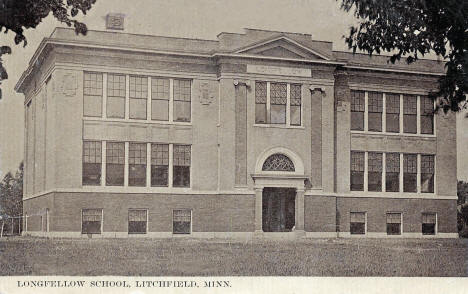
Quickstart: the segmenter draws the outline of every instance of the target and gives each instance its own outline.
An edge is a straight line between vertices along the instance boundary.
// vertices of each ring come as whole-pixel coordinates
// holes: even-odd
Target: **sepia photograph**
[[[322,278],[360,278],[361,284],[374,278],[399,277],[410,290],[416,278],[440,278],[438,287],[468,276],[468,1],[464,0],[137,0],[0,0],[0,195],[0,293],[104,293],[91,290],[118,293],[187,293],[226,290],[230,293],[305,293],[310,285],[321,282],[321,294],[339,280]]]

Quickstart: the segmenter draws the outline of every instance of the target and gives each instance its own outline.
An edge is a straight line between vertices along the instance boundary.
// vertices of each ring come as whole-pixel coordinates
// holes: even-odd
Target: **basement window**
[[[147,210],[143,209],[130,209],[128,213],[128,233],[131,234],[146,234],[147,232]]]
[[[101,234],[102,230],[102,216],[103,214],[102,209],[83,209],[82,212],[82,234]]]
[[[402,213],[387,213],[387,235],[401,235]]]
[[[190,234],[191,232],[191,220],[192,216],[191,214],[191,210],[187,209],[181,209],[177,210],[173,210],[173,234]]]
[[[351,212],[350,215],[350,234],[355,235],[362,235],[366,233],[366,213],[364,212]]]
[[[436,221],[437,217],[436,213],[423,213],[422,216],[422,234],[425,235],[435,235],[436,233]]]

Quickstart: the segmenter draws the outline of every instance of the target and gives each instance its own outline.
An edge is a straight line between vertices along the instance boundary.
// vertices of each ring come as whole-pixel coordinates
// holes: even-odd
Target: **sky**
[[[85,16],[80,16],[79,20],[84,21],[91,30],[105,30],[105,15],[110,12],[125,14],[125,32],[143,34],[204,39],[216,39],[216,35],[222,32],[242,33],[244,28],[251,28],[312,34],[315,40],[333,41],[333,50],[347,50],[343,37],[348,31],[350,26],[356,22],[353,16],[340,10],[338,1],[332,0],[165,0],[99,0]],[[14,87],[42,39],[49,36],[55,27],[62,25],[52,17],[48,17],[35,29],[24,32],[29,42],[26,47],[13,46],[13,53],[3,58],[10,78],[1,84],[3,95],[0,104],[0,178],[8,171],[15,171],[23,158],[24,128],[24,110],[23,106],[24,96],[14,92]],[[468,119],[460,114],[457,118],[458,179],[468,181],[468,131]],[[0,34],[1,45],[13,45],[13,34]]]

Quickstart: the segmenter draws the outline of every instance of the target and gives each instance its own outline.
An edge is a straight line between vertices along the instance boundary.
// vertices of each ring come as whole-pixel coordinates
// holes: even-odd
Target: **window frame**
[[[83,117],[94,118],[98,118],[103,116],[104,109],[103,105],[104,101],[104,73],[100,72],[87,71],[83,71]],[[100,112],[99,115],[87,115],[85,114],[86,96],[91,96],[95,99],[99,99],[99,98],[96,97],[100,97]],[[85,94],[87,93],[86,89],[91,89],[95,90],[99,88],[86,87],[87,81],[90,82],[85,78],[90,75],[93,75],[100,76],[100,81],[98,80],[94,81],[98,86],[99,82],[100,82],[100,94]]]
[[[363,236],[367,235],[367,212],[365,211],[350,211],[350,231],[349,231],[351,236]],[[351,229],[351,224],[357,222],[352,222],[352,214],[364,214],[364,233],[353,233]]]
[[[126,151],[126,142],[122,141],[106,141],[106,154],[105,152],[106,160],[105,158],[106,168],[105,166],[106,173],[105,186],[110,187],[124,187],[127,181],[125,180],[126,174],[126,162],[128,162],[128,154]],[[112,185],[108,184],[108,174],[109,166],[110,164],[117,165],[117,164],[122,165],[123,165],[122,170],[123,168],[123,176],[124,174],[123,182],[120,186],[120,184],[116,185]],[[123,154],[124,162],[122,163],[109,163],[108,159],[109,157],[108,153],[109,145],[116,143],[121,144],[123,145],[123,149],[124,155]],[[117,157],[121,157],[119,156],[117,155]]]
[[[92,235],[96,234],[98,235],[102,235],[103,231],[103,220],[104,222],[103,208],[82,208],[81,211],[81,235]],[[100,230],[98,233],[94,233],[84,232],[83,229],[83,221],[84,211],[87,210],[99,210],[101,211],[100,226]]]
[[[102,153],[102,141],[92,140],[83,140],[82,149],[82,173],[81,182],[82,186],[100,186],[102,185],[103,177],[103,173],[102,166],[103,162]],[[99,165],[99,182],[94,184],[85,183],[84,181],[85,175],[85,164],[90,164]],[[89,162],[85,162],[85,157],[86,149],[85,145],[88,143],[92,143],[96,146],[97,145],[99,145],[99,154],[100,162],[92,162],[94,163]],[[94,157],[96,158],[97,157],[96,152],[97,149],[95,149],[95,153]]]
[[[421,215],[421,234],[424,236],[434,236],[438,235],[438,215],[436,212],[432,212],[428,211],[429,212],[422,212]],[[434,215],[435,219],[434,226],[434,233],[430,234],[424,233],[424,224],[432,224],[430,223],[425,223],[424,220],[424,215]]]
[[[172,187],[175,188],[191,188],[192,186],[192,145],[188,144],[172,144],[172,164],[171,161],[172,167],[172,179],[168,179],[172,182]],[[174,185],[175,178],[176,174],[174,171],[176,166],[180,167],[187,166],[185,165],[175,165],[175,152],[176,146],[181,147],[189,148],[189,157],[190,155],[188,170],[189,168],[188,177],[189,182],[188,186],[184,186]],[[184,155],[184,160],[186,160],[185,156]],[[184,154],[186,153],[184,150]]]
[[[172,209],[172,235],[175,236],[191,236],[193,232],[193,209],[187,208],[179,208],[175,209]],[[174,221],[175,211],[189,211],[190,213],[190,225],[189,232],[187,233],[176,233],[174,229]]]
[[[403,234],[403,212],[392,211],[388,211],[387,213],[386,211],[386,230],[387,236],[402,236]],[[388,225],[391,224],[395,224],[393,223],[388,223],[388,215],[390,214],[399,214],[400,216],[400,221],[399,225],[400,225],[399,229],[399,233],[397,234],[389,234]]]
[[[145,208],[129,208],[127,211],[127,229],[128,235],[144,235],[148,234],[149,230],[148,228],[149,222],[149,209]],[[145,211],[146,218],[145,221],[145,232],[130,232],[130,211]]]
[[[130,120],[147,120],[148,118],[148,102],[149,98],[148,83],[148,77],[146,76],[134,75],[129,75],[128,79],[129,79],[128,99],[129,103],[128,104],[128,116]],[[145,106],[144,117],[132,117],[132,100],[144,100],[145,102]],[[141,97],[136,97],[138,94],[136,93],[145,93],[143,98]],[[135,79],[135,83],[133,87],[136,88],[132,91],[132,79]],[[145,91],[138,91],[139,86],[144,87],[142,88],[147,90]],[[143,83],[138,85],[137,81],[142,79]],[[131,95],[133,91],[134,93],[135,91],[135,97]]]
[[[147,147],[147,143],[139,142],[129,142],[129,145],[128,156],[126,156],[128,163],[126,169],[127,167],[128,181],[128,186],[131,187],[146,187],[147,185],[147,178],[148,160],[147,156],[148,152]],[[131,183],[130,179],[132,179],[131,174],[131,166],[144,166],[144,185],[140,185],[132,184]],[[131,158],[131,156],[132,152],[136,152],[137,151],[139,153],[141,158],[138,158],[141,161],[144,157],[144,164],[138,163],[140,164],[132,163],[131,164],[131,159],[135,160],[137,157],[135,153],[135,158]],[[132,146],[139,146],[139,147],[143,146],[144,152],[142,152],[141,148],[140,150],[132,150]],[[124,156],[124,158],[124,163],[126,160]],[[143,155],[142,157],[141,155],[142,153]]]
[[[350,191],[355,192],[364,192],[366,189],[366,179],[365,181],[366,175],[366,152],[362,151],[355,150],[351,150],[350,155],[351,159],[350,160]],[[353,172],[358,173],[359,173],[360,177],[362,172],[362,190],[357,190],[352,188],[353,186],[352,180],[353,178]],[[362,154],[362,163],[363,167],[361,172],[360,168],[361,169],[358,165],[359,164],[358,162],[354,164],[353,163],[353,153],[357,156]],[[357,166],[356,170],[353,169],[353,166]]]

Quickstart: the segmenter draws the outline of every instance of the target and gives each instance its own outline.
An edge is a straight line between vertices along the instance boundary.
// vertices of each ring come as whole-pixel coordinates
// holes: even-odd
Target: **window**
[[[401,235],[401,224],[402,222],[401,217],[402,217],[401,213],[387,213],[387,235]]]
[[[169,111],[170,89],[170,80],[168,79],[156,78],[152,78],[152,91],[151,116],[152,120],[169,121]]]
[[[128,186],[146,186],[146,163],[147,165],[146,143],[129,143],[129,161]]]
[[[352,151],[351,154],[351,191],[363,191],[364,189],[364,163],[365,153],[363,152]]]
[[[151,147],[151,186],[161,186],[168,187],[168,180],[169,158],[169,144],[152,144]]]
[[[101,141],[83,141],[83,154],[82,177],[82,185],[101,185]]]
[[[181,210],[173,210],[173,234],[190,234],[191,232],[191,210],[185,209]]]
[[[287,93],[287,84],[281,83],[271,83],[270,86],[270,123],[275,124],[286,124],[286,115]]]
[[[177,122],[190,122],[191,118],[191,80],[180,80],[174,79],[174,102],[173,109],[174,107],[173,114],[174,112],[173,120]]]
[[[191,145],[173,145],[173,187],[190,187],[190,172],[191,150]]]
[[[381,132],[382,130],[382,122],[383,102],[383,97],[382,93],[372,92],[368,92],[368,130],[371,131]]]
[[[350,233],[353,235],[361,235],[366,233],[366,213],[364,212],[351,212],[350,215]]]
[[[356,130],[363,131],[364,129],[364,122],[365,100],[365,92],[363,91],[353,91],[352,89],[351,94],[351,130]]]
[[[369,152],[368,155],[368,191],[382,191],[382,153]]]
[[[386,153],[386,191],[389,192],[399,192],[400,174],[400,154],[398,153]]]
[[[409,95],[404,95],[403,100],[404,105],[403,110],[404,114],[403,121],[403,129],[404,133],[417,133],[417,96]]]
[[[420,99],[420,111],[421,115],[420,119],[421,127],[421,134],[433,134],[434,132],[434,103],[432,99],[426,96],[421,96]]]
[[[262,169],[262,171],[287,171],[294,172],[295,170],[294,164],[290,159],[290,158],[282,154],[277,153],[272,155],[267,158],[263,164]]]
[[[434,155],[421,155],[421,192],[424,193],[434,193]]]
[[[82,212],[82,234],[101,234],[102,228],[102,209],[83,209]]]
[[[400,125],[400,118],[399,120],[400,112],[400,95],[398,94],[386,94],[386,132],[397,133],[399,133]]]
[[[128,233],[131,234],[146,234],[147,232],[147,210],[141,209],[132,209],[128,211]]]
[[[435,235],[436,233],[436,221],[437,217],[436,213],[423,213],[422,216],[422,234],[425,235]]]
[[[290,100],[290,124],[296,126],[300,126],[301,124],[301,85],[296,84],[292,84],[290,87],[290,93],[291,91]]]
[[[125,149],[124,142],[107,142],[106,149],[106,185],[111,186],[123,186],[124,184]]]
[[[83,95],[83,115],[91,117],[101,117],[102,115],[103,81],[103,77],[102,73],[96,73],[84,72]]]
[[[148,78],[144,77],[130,76],[129,81],[129,118],[134,119],[146,119],[147,113],[147,107],[148,85]]]
[[[107,88],[107,118],[125,118],[125,107],[126,85],[126,79],[125,75],[108,74]]]
[[[255,85],[255,123],[262,124],[268,123],[267,122],[267,83],[265,82],[256,82]]]
[[[406,192],[417,192],[417,155],[415,154],[404,154],[403,157],[403,191]]]

